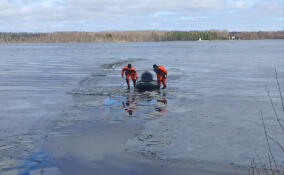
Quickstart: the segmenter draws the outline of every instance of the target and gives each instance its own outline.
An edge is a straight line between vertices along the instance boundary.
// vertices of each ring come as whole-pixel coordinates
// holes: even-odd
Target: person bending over
[[[131,77],[133,84],[134,88],[136,85],[136,80],[138,79],[138,75],[135,68],[130,64],[129,64],[125,66],[124,66],[121,72],[122,77],[124,78],[124,74],[126,76],[126,80],[128,88],[129,89],[130,89],[129,78],[130,77]]]
[[[166,85],[167,75],[168,73],[164,66],[160,65],[159,66],[155,64],[154,63],[153,68],[154,72],[156,72],[158,85],[160,86],[162,82],[163,84],[163,88],[164,90],[167,86]]]

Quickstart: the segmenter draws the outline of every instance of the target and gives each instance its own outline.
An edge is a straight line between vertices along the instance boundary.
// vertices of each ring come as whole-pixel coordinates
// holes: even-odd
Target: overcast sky
[[[235,31],[250,31],[267,30],[271,31],[280,30],[284,30],[284,0],[0,0],[0,32],[41,32],[64,31],[101,31],[124,30],[208,30],[213,29]]]

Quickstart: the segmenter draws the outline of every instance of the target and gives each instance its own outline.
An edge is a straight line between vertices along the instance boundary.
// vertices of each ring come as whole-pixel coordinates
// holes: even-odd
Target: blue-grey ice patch
[[[46,175],[63,175],[63,171],[62,173],[57,167],[45,167],[47,168],[37,169],[29,171],[29,175],[37,175],[41,174]]]
[[[117,102],[113,99],[109,98],[107,98],[104,103],[105,106],[111,106],[115,104]]]
[[[268,152],[267,144],[262,126],[260,117],[257,116],[258,112],[253,108],[247,108],[247,105],[253,103],[249,101],[232,101],[228,99],[217,98],[209,99],[194,99],[186,98],[182,101],[176,101],[168,105],[166,115],[156,118],[145,123],[144,129],[134,138],[129,139],[126,146],[129,150],[140,152],[145,155],[162,159],[188,159],[217,162],[237,163],[243,165],[249,165],[250,161],[255,157],[258,152],[262,161],[267,161],[268,157],[264,153]],[[273,116],[271,119],[267,116],[265,119],[270,134],[283,145],[283,135],[279,127],[275,127],[276,122]],[[274,143],[272,148],[276,161],[280,163],[284,155],[280,148]],[[267,115],[271,112],[270,106],[263,105],[261,102],[254,101],[255,105],[260,105]],[[257,113],[252,115],[255,111]],[[153,115],[156,113],[150,113]]]

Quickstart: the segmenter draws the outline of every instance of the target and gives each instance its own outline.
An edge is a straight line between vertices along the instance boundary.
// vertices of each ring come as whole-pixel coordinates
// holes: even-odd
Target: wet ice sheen
[[[77,123],[87,121],[94,122],[99,121],[121,123],[130,122],[145,123],[143,130],[134,137],[129,137],[125,147],[131,151],[154,155],[163,159],[188,159],[247,164],[255,155],[255,151],[261,153],[267,151],[259,113],[259,109],[263,110],[269,132],[281,141],[281,134],[268,102],[264,86],[268,84],[275,102],[279,102],[274,76],[274,68],[278,69],[279,76],[282,87],[284,87],[284,59],[284,40],[266,40],[260,41],[169,42],[153,43],[107,43],[63,44],[18,44],[0,45],[1,58],[0,63],[0,107],[0,161],[1,167],[11,166],[11,162],[27,157],[31,154],[35,154],[37,142],[45,138],[60,137],[76,132],[73,128]],[[120,74],[122,66],[129,62],[135,66],[139,74],[146,70],[151,71],[154,63],[163,65],[169,70],[168,87],[165,91],[140,93],[125,90],[126,85]],[[273,147],[277,160],[284,156],[277,147]],[[20,156],[8,159],[15,152]],[[20,139],[25,140],[23,145]]]

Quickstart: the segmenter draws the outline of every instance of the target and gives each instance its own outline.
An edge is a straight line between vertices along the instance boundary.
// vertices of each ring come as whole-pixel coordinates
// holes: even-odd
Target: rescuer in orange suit
[[[153,66],[154,73],[155,72],[156,72],[158,84],[160,86],[162,82],[163,84],[163,88],[164,90],[167,86],[166,85],[167,75],[167,71],[164,66],[160,65],[158,67],[155,63]]]
[[[133,82],[134,88],[136,85],[136,80],[138,79],[138,75],[135,68],[132,66],[130,65],[132,64],[127,64],[129,65],[124,66],[121,72],[122,77],[124,78],[124,73],[126,77],[126,81],[127,83],[128,89],[130,89],[129,78],[130,76]]]

